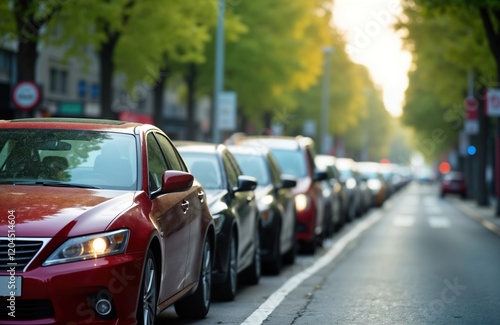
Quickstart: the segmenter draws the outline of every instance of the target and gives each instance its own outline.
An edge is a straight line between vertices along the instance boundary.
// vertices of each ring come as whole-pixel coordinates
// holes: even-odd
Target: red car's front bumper
[[[22,277],[22,292],[20,297],[15,297],[15,303],[7,302],[8,297],[2,297],[3,301],[14,307],[4,308],[0,316],[0,323],[5,325],[16,324],[63,324],[67,325],[84,324],[136,324],[136,310],[138,302],[138,295],[140,288],[143,265],[144,253],[136,253],[132,254],[123,254],[109,257],[37,268],[27,272],[20,272],[15,274]],[[113,311],[107,318],[98,316],[94,308],[95,302],[102,298],[111,299]],[[0,272],[0,276],[10,276],[5,272]]]

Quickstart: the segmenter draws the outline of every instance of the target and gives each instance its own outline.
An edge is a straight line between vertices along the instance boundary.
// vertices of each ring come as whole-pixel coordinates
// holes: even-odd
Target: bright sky
[[[411,53],[402,50],[402,41],[391,27],[402,10],[399,0],[334,0],[334,22],[345,34],[348,45],[347,50],[353,61],[367,66],[375,83],[383,89],[383,99],[387,110],[394,116],[401,116],[404,99],[404,93],[408,85],[407,73],[411,64]]]

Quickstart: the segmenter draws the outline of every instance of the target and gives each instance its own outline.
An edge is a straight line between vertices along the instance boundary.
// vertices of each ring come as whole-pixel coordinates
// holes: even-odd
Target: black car
[[[254,191],[257,185],[257,180],[253,177],[244,175],[233,156],[225,146],[221,144],[194,142],[175,142],[177,147],[188,167],[198,181],[203,185],[206,192],[209,208],[216,224],[216,253],[213,277],[214,297],[223,300],[231,300],[235,298],[239,274],[243,281],[249,284],[256,284],[260,281],[261,269],[260,236],[260,217]]]
[[[264,270],[272,274],[277,274],[281,271],[282,263],[292,264],[295,259],[297,244],[295,233],[297,219],[297,215],[292,188],[296,186],[296,177],[283,174],[279,166],[268,148],[251,146],[230,146],[229,148],[244,174],[255,177],[258,181],[258,185],[255,191],[259,208],[261,220],[261,251]]]
[[[315,162],[318,169],[326,172],[328,176],[327,180],[323,180],[324,190],[324,196],[329,199],[328,205],[329,217],[325,218],[328,236],[332,234],[343,226],[346,220],[348,199],[348,191],[341,181],[341,175],[335,164],[337,157],[330,155],[316,155]]]

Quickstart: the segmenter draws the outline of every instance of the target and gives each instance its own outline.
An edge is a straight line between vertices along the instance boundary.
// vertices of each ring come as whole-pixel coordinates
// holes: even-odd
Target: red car
[[[467,189],[465,181],[463,176],[461,172],[452,171],[444,175],[441,184],[440,194],[442,198],[447,194],[459,194],[462,198],[466,198],[467,193]]]
[[[210,309],[211,277],[215,247],[214,223],[207,206],[204,189],[187,170],[184,162],[166,135],[155,126],[117,121],[51,118],[47,119],[24,119],[0,122],[0,270],[1,324],[155,324],[157,314],[172,304],[180,317],[203,318]]]

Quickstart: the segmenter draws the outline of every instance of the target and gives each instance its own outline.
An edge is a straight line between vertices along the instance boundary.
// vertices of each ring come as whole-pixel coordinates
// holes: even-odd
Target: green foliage
[[[457,145],[458,133],[463,126],[465,108],[463,104],[467,93],[467,74],[470,69],[475,72],[478,89],[485,80],[495,80],[495,61],[489,47],[485,31],[477,9],[484,5],[494,5],[500,1],[470,1],[460,0],[454,1],[408,0],[404,2],[404,17],[396,27],[405,33],[405,47],[413,53],[413,68],[409,75],[410,81],[406,94],[406,102],[403,113],[402,119],[405,124],[415,129],[417,137],[414,145],[429,158],[436,157],[444,150]]]
[[[316,83],[322,69],[322,47],[330,44],[329,35],[329,13],[322,9],[322,1],[297,0],[293,1],[279,0],[269,1],[263,0],[243,1],[230,8],[229,14],[236,15],[246,27],[246,32],[236,41],[226,42],[225,61],[225,90],[237,91],[239,111],[255,124],[261,124],[263,115],[274,114],[285,106],[287,110],[292,110],[297,106],[293,93],[299,89],[304,90]],[[200,66],[199,90],[207,94],[212,94],[214,51],[213,41],[207,48],[206,63]]]

